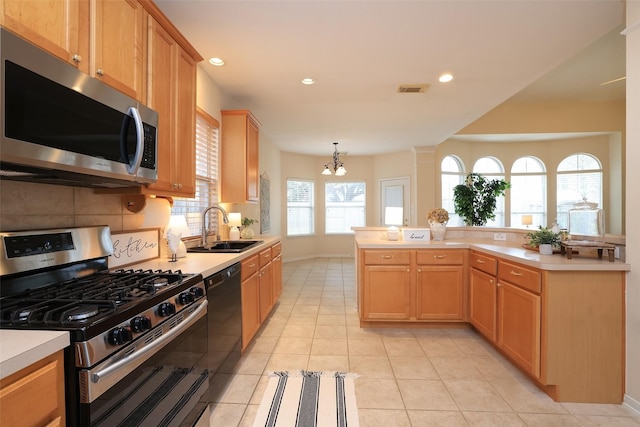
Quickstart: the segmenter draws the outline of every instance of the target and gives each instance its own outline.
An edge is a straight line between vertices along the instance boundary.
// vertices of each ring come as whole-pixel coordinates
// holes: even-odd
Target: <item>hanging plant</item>
[[[496,203],[497,197],[504,195],[506,189],[510,188],[510,183],[502,179],[496,180],[489,180],[480,174],[474,173],[467,174],[464,184],[457,185],[454,189],[454,200],[455,212],[462,217],[466,225],[471,226],[484,226],[488,220],[495,218]]]

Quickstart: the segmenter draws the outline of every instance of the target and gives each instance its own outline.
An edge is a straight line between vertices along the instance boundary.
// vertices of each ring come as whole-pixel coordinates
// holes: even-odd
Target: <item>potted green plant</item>
[[[505,195],[505,190],[511,187],[510,183],[502,179],[498,179],[490,180],[479,174],[475,173],[469,173],[466,178],[464,184],[460,184],[454,187],[454,200],[455,212],[462,217],[466,225],[471,226],[482,226],[486,224],[488,220],[495,218],[495,213],[497,197]]]
[[[245,239],[250,239],[254,237],[254,231],[249,227],[254,223],[258,223],[258,220],[252,219],[247,217],[243,217],[241,221],[241,226],[242,224],[243,228],[241,232],[241,237]]]
[[[541,254],[549,255],[553,253],[553,248],[558,247],[561,241],[561,233],[556,233],[551,229],[541,226],[540,225],[537,231],[527,233],[525,237],[529,238],[529,245],[533,248],[537,248]]]

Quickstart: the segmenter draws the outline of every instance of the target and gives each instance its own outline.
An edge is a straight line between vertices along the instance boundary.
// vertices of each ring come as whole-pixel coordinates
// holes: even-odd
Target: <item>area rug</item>
[[[354,379],[358,374],[338,372],[299,371],[271,372],[270,378],[255,419],[253,427],[358,427],[359,423],[356,400]]]

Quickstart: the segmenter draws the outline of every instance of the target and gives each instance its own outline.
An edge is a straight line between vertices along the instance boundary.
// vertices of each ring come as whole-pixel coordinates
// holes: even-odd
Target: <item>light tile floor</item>
[[[640,417],[622,405],[562,403],[555,402],[534,385],[471,329],[360,329],[356,308],[356,291],[353,259],[328,258],[283,263],[283,292],[277,305],[232,373],[230,384],[212,408],[211,423],[212,427],[251,426],[268,380],[266,372],[276,370],[337,370],[357,373],[356,391],[361,427],[450,426],[640,426]]]

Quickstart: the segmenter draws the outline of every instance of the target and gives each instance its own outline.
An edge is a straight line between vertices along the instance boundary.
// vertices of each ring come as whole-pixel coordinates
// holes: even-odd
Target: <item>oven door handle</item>
[[[188,328],[200,318],[203,310],[206,314],[207,300],[203,299],[201,304],[191,312],[187,318],[180,322],[173,328],[159,338],[153,341],[144,347],[139,351],[135,351],[103,369],[96,372],[91,375],[91,379],[93,383],[97,383],[120,368],[141,358],[148,354],[153,355],[157,349]]]

